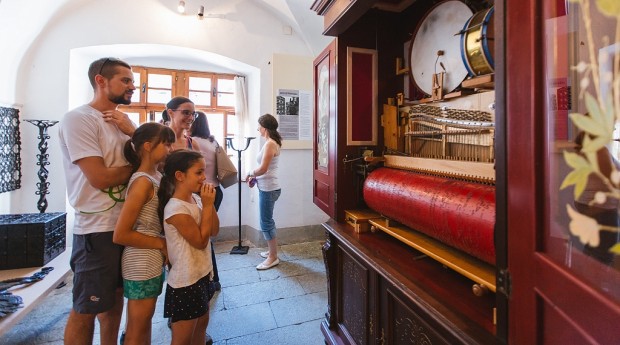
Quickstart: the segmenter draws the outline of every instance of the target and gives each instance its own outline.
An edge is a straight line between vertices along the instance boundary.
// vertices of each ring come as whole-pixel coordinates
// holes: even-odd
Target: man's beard
[[[126,99],[124,94],[121,95],[116,97],[111,97],[110,100],[112,102],[115,104],[123,105],[127,105],[131,104],[131,99]]]

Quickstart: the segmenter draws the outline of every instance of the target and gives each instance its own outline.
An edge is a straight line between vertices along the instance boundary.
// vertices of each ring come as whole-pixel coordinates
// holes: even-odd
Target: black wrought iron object
[[[21,147],[21,142],[19,126],[19,110],[14,108],[0,107],[0,193],[16,190],[21,188],[21,161],[20,157]]]
[[[251,141],[256,137],[245,137],[246,141],[244,149],[237,149],[234,147],[232,137],[226,137],[226,143],[227,147],[237,152],[238,156],[238,163],[237,167],[238,175],[238,231],[238,246],[234,246],[229,254],[247,254],[250,246],[242,246],[241,237],[241,152],[246,151]]]
[[[25,286],[33,284],[45,278],[46,275],[54,269],[53,267],[43,267],[40,271],[28,277],[23,277],[8,279],[9,280],[0,281],[0,319],[16,311],[23,306],[23,300],[20,296],[14,295],[7,290],[15,286]]]
[[[49,156],[47,153],[48,145],[47,141],[50,137],[47,131],[49,127],[53,126],[59,121],[47,120],[24,120],[31,123],[39,128],[39,134],[38,139],[40,140],[38,145],[39,153],[37,156],[38,160],[37,164],[40,168],[37,174],[40,180],[37,184],[38,189],[34,194],[39,195],[39,199],[37,203],[37,207],[40,213],[44,213],[48,205],[45,195],[49,194],[48,187],[49,189],[49,183],[47,180],[49,173],[46,166],[50,164],[48,160]]]

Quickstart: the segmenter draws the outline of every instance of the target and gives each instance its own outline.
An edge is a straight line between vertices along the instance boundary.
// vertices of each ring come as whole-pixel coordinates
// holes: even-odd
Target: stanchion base
[[[242,255],[243,254],[247,254],[249,249],[249,246],[234,246],[231,251],[230,254],[238,254]]]

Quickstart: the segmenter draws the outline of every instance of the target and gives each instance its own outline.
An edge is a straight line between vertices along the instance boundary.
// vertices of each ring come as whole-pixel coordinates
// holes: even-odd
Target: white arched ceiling
[[[83,6],[91,6],[91,0],[57,0],[51,1],[29,0],[0,0],[0,47],[3,47],[3,52],[0,56],[0,104],[20,107],[20,104],[15,104],[15,81],[18,77],[18,67],[31,46],[37,39],[48,24],[52,21],[62,21],[62,17]],[[323,30],[322,18],[309,9],[314,0],[241,0],[256,4],[269,11],[284,23],[283,28],[287,25],[304,41],[307,48],[314,55],[318,54],[328,43],[331,39],[320,34]],[[219,5],[227,2],[227,0],[185,0],[187,11],[186,16],[194,16],[201,5],[205,6],[205,17],[224,18],[228,17],[234,20],[234,13],[218,12]],[[175,11],[178,1],[174,0],[153,0],[154,4]],[[124,9],[118,8],[119,12]]]

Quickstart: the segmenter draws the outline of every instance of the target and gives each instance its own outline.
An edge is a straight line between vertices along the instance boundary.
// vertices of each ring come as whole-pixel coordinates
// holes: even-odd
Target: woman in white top
[[[269,250],[259,254],[266,259],[255,268],[258,270],[263,270],[271,268],[279,264],[280,261],[277,254],[276,227],[273,217],[273,211],[275,203],[280,196],[281,190],[278,178],[278,169],[281,146],[281,137],[277,129],[279,124],[273,115],[266,114],[259,117],[258,121],[259,125],[258,130],[260,134],[266,141],[259,153],[257,159],[259,166],[249,173],[246,179],[251,189],[254,185],[255,180],[259,193],[260,226],[264,237],[267,241]]]

